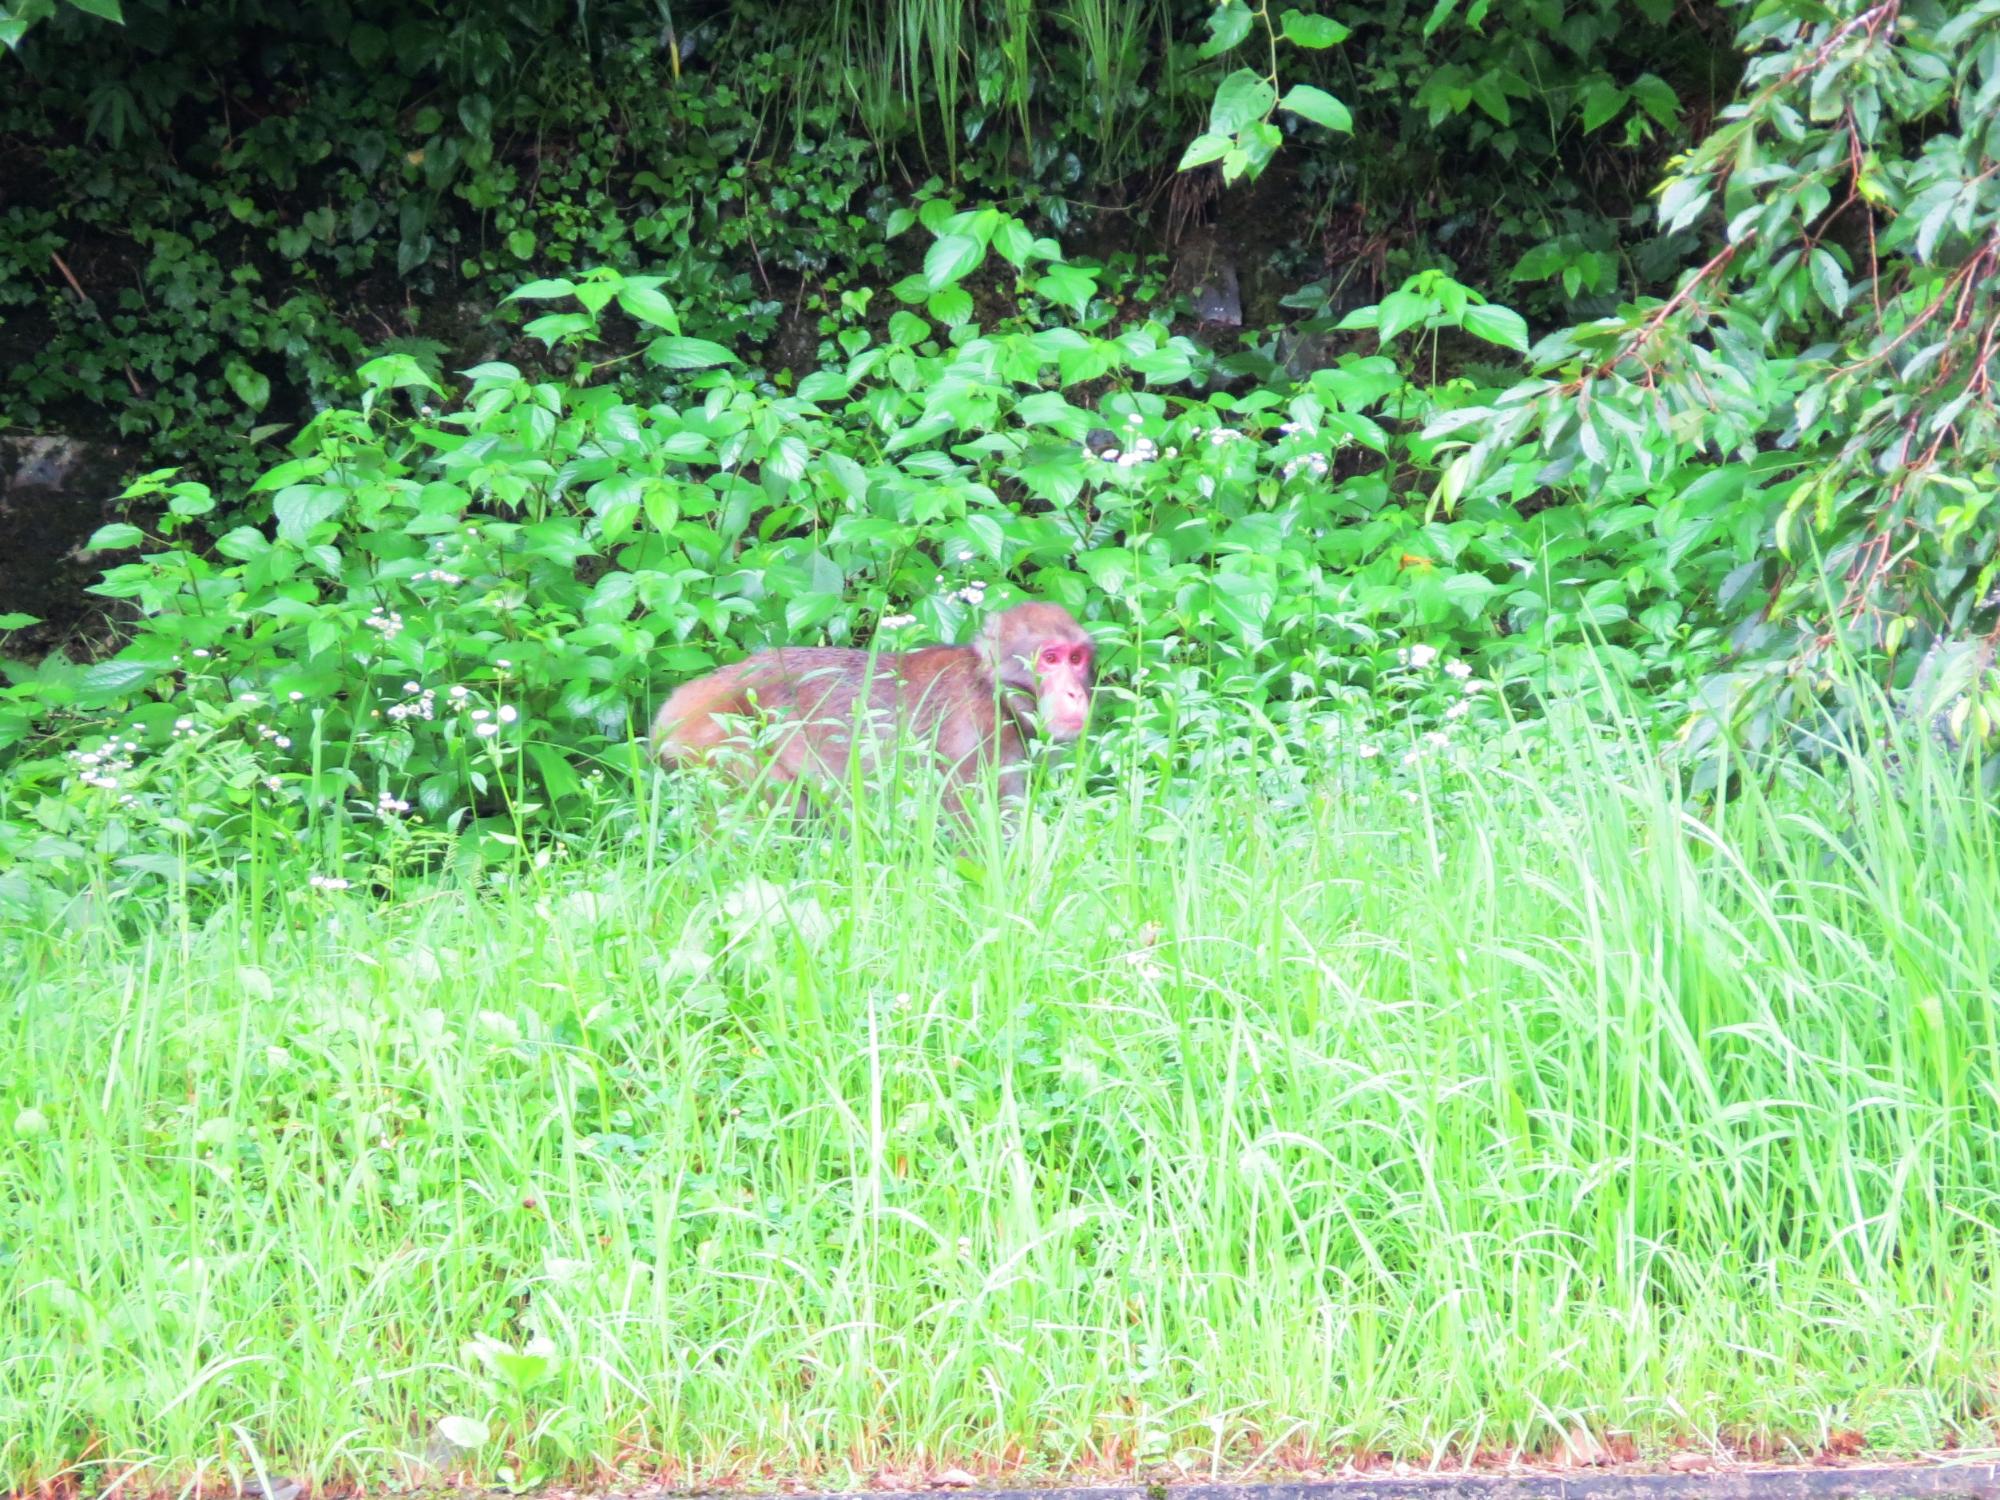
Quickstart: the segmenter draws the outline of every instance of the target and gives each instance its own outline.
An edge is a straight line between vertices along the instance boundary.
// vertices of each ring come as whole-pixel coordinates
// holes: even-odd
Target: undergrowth
[[[1682,1445],[1770,1453],[1984,1443],[1996,1316],[1995,978],[2000,971],[2000,818],[1954,761],[1891,723],[1884,748],[1752,766],[1695,802],[1636,737],[1530,727],[1462,743],[1337,740],[1312,757],[1238,747],[1162,780],[1115,737],[1083,778],[1051,778],[1020,827],[945,838],[865,807],[802,829],[719,810],[666,778],[571,857],[399,877],[387,900],[287,847],[256,878],[126,908],[83,900],[6,936],[0,1134],[0,1486],[68,1477],[90,1492],[286,1473],[328,1487],[456,1474],[490,1483],[661,1471],[690,1484],[785,1471],[828,1483],[894,1479],[946,1464],[1024,1477],[1134,1470],[1208,1476],[1382,1454],[1422,1462],[1597,1443],[1615,1455]]]

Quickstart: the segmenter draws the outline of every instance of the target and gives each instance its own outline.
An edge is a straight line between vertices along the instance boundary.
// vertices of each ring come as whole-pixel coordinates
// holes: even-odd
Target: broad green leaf
[[[145,685],[157,678],[165,669],[161,663],[116,658],[96,664],[84,673],[78,684],[80,692],[92,698],[121,696]]]
[[[20,612],[0,613],[0,631],[8,631],[25,628],[41,622],[39,618]]]
[[[1024,266],[1034,250],[1034,236],[1018,219],[1008,218],[997,228],[991,244],[1004,258],[1017,267]]]
[[[1252,8],[1243,0],[1221,0],[1210,14],[1207,23],[1209,38],[1200,46],[1198,55],[1203,58],[1212,58],[1237,46],[1249,35],[1254,19]]]
[[[1292,87],[1280,102],[1279,107],[1333,130],[1352,133],[1352,117],[1346,106],[1326,92],[1311,85],[1300,84]]]
[[[723,345],[707,340],[684,336],[670,335],[654,339],[647,348],[646,361],[664,368],[690,370],[740,363],[738,357]]]
[[[618,304],[626,313],[640,321],[665,330],[672,335],[680,332],[680,321],[671,300],[657,288],[628,286],[620,289],[617,295]]]
[[[1473,82],[1470,89],[1473,101],[1499,124],[1509,126],[1512,122],[1512,108],[1498,74],[1489,72]]]
[[[1209,134],[1235,136],[1250,125],[1266,119],[1276,101],[1276,92],[1267,78],[1248,68],[1237,70],[1222,82],[1217,91],[1210,115]]]
[[[278,521],[278,537],[297,546],[305,546],[314,527],[339,515],[346,506],[348,497],[344,491],[332,487],[299,485],[283,490],[273,501],[273,511]]]
[[[926,309],[931,317],[947,327],[957,327],[969,321],[974,310],[973,297],[964,288],[955,286],[948,286],[927,298]]]
[[[253,412],[262,412],[269,402],[272,387],[268,377],[247,364],[233,359],[224,368],[225,379],[240,401]]]
[[[1286,10],[1281,19],[1281,31],[1287,40],[1297,45],[1312,49],[1322,49],[1336,45],[1346,40],[1351,33],[1348,27],[1330,17],[1294,10]]]
[[[1525,319],[1510,309],[1490,304],[1468,307],[1463,316],[1462,325],[1466,331],[1486,341],[1524,353],[1528,350],[1528,331]]]
[[[1060,263],[1051,267],[1048,273],[1036,281],[1034,288],[1037,294],[1081,316],[1097,291],[1096,281],[1089,273],[1075,266]]]
[[[1232,148],[1232,137],[1225,134],[1205,133],[1198,136],[1188,145],[1178,163],[1178,170],[1186,170],[1218,160]]]
[[[85,544],[85,551],[113,550],[136,547],[144,544],[145,536],[138,527],[127,523],[112,523],[97,529]]]
[[[1599,76],[1586,84],[1583,91],[1583,127],[1586,133],[1595,131],[1616,116],[1628,100],[1628,94],[1607,77]]]
[[[795,482],[804,475],[809,455],[805,442],[798,435],[788,433],[780,437],[763,461],[764,470],[789,482]]]
[[[488,1440],[488,1427],[484,1422],[466,1416],[450,1415],[440,1419],[437,1424],[437,1432],[452,1446],[465,1450],[475,1450],[484,1446]]]
[[[953,284],[978,266],[984,258],[985,250],[978,240],[966,235],[953,233],[941,236],[926,253],[923,275],[925,287],[933,293]]]
[[[1386,344],[1399,333],[1424,321],[1438,309],[1432,300],[1414,292],[1398,291],[1387,296],[1381,301],[1377,331],[1379,339]]]
[[[576,284],[564,278],[534,280],[507,294],[503,300],[545,300],[576,295]]]

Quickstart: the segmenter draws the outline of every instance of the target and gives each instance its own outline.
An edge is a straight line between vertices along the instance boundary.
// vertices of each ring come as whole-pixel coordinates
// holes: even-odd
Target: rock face
[[[102,572],[102,559],[82,555],[78,549],[98,527],[119,516],[117,498],[134,468],[135,458],[116,446],[57,434],[0,437],[0,613],[23,612],[40,618],[43,624],[10,635],[7,654],[32,659],[43,654],[96,612],[97,600],[83,591]]]

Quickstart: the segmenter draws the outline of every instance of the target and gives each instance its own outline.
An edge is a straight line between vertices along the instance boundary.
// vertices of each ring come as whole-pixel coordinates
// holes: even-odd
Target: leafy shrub
[[[1347,320],[1376,341],[1296,380],[1253,351],[1262,379],[1233,391],[1213,357],[1157,320],[1111,328],[1098,265],[1068,258],[1009,214],[930,201],[891,226],[931,231],[923,272],[899,284],[883,337],[851,327],[836,336],[844,357],[786,389],[740,371],[728,348],[684,333],[659,278],[600,271],[523,286],[516,297],[549,308],[526,326],[573,370],[560,382],[489,362],[449,395],[406,355],[364,364],[358,406],[324,411],[253,488],[272,520],[229,528],[209,552],[189,537],[217,504],[205,485],[148,475],[132,498],[166,502],[149,531],[121,522],[94,538],[100,549],[134,549],[97,587],[137,616],[130,644],[87,671],[47,664],[0,699],[13,807],[1,830],[18,852],[46,833],[80,848],[108,810],[128,823],[166,780],[207,775],[192,812],[165,798],[152,821],[183,837],[206,817],[239,833],[253,817],[304,830],[318,809],[345,809],[349,826],[425,824],[517,844],[589,821],[600,801],[592,777],[629,796],[643,723],[664,686],[765,643],[962,638],[978,611],[1025,591],[1100,620],[1113,686],[1138,706],[1126,751],[1170,772],[1184,727],[1221,700],[1258,733],[1309,736],[1365,708],[1401,667],[1444,657],[1521,692],[1588,696],[1601,681],[1592,642],[1607,643],[1615,677],[1672,685],[1711,643],[1681,612],[1688,520],[1634,492],[1527,515],[1492,497],[1448,511],[1421,498],[1434,469],[1423,418],[1483,398],[1476,386],[1416,386],[1391,353],[1466,334],[1519,348],[1520,320],[1434,273]],[[601,380],[594,358],[613,312],[653,331],[642,353],[665,382],[662,399],[640,404]],[[1014,276],[1014,310],[982,331],[961,283],[995,258]],[[1475,705],[1434,669],[1414,697],[1444,727]]]

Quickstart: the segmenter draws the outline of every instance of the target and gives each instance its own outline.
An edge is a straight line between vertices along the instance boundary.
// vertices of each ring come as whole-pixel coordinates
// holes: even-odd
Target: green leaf
[[[25,628],[41,622],[39,618],[24,613],[9,612],[0,614],[0,631],[8,631]]]
[[[1681,112],[1680,101],[1670,85],[1653,73],[1646,73],[1633,80],[1629,86],[1630,95],[1650,117],[1664,129],[1672,130],[1678,128]]]
[[[1329,17],[1289,9],[1282,15],[1281,28],[1284,38],[1297,45],[1312,49],[1322,49],[1336,45],[1346,40],[1351,33],[1348,27]]]
[[[1811,252],[1810,273],[1814,288],[1824,305],[1835,314],[1843,313],[1851,296],[1851,289],[1845,272],[1831,252],[1822,246]]]
[[[993,248],[997,249],[1004,258],[1017,267],[1023,267],[1035,249],[1034,237],[1027,227],[1018,220],[1010,217],[999,226],[993,237]]]
[[[1529,347],[1526,320],[1510,309],[1490,304],[1468,307],[1463,317],[1462,325],[1466,331],[1486,341],[1525,353]]]
[[[239,399],[253,412],[262,412],[270,400],[271,386],[268,377],[241,361],[232,360],[225,367],[225,380]]]
[[[1221,0],[1208,18],[1209,39],[1200,46],[1198,55],[1203,58],[1212,58],[1237,46],[1249,35],[1254,17],[1250,6],[1243,0]]]
[[[1196,137],[1186,148],[1178,164],[1178,170],[1186,170],[1220,159],[1232,147],[1232,138],[1226,134],[1205,133]]]
[[[1712,196],[1703,178],[1680,177],[1669,180],[1661,194],[1660,219],[1663,228],[1670,233],[1686,227],[1694,222],[1707,206]]]
[[[1427,40],[1442,26],[1456,8],[1458,0],[1437,0],[1423,26],[1422,35]]]
[[[968,234],[945,234],[924,253],[924,289],[939,293],[976,268],[986,257],[986,247]]]
[[[114,658],[97,664],[84,673],[78,684],[79,692],[93,698],[122,696],[154,680],[166,669],[161,663]]]
[[[347,494],[337,488],[300,485],[283,490],[273,501],[273,511],[279,522],[278,533],[280,539],[303,547],[316,526],[339,515],[347,503]]]
[[[946,234],[933,243],[925,257],[923,276],[926,289],[933,293],[952,285],[980,264],[985,257],[985,249],[977,239],[964,234]]]
[[[805,442],[794,434],[787,434],[779,438],[763,462],[764,471],[789,482],[795,482],[804,475],[809,455]]]
[[[1265,120],[1277,99],[1276,91],[1264,76],[1246,68],[1232,73],[1218,88],[1211,111],[1209,133],[1234,136],[1250,125]]]
[[[473,1418],[455,1415],[440,1418],[437,1424],[437,1432],[452,1446],[465,1450],[475,1450],[481,1448],[488,1440],[489,1430],[485,1423]]]
[[[67,0],[75,8],[100,19],[123,24],[122,10],[118,0]]]
[[[271,545],[267,537],[254,527],[238,526],[216,541],[215,548],[220,555],[239,561],[246,561],[271,550]]]
[[[1615,117],[1628,101],[1628,95],[1608,78],[1600,76],[1591,80],[1585,87],[1583,93],[1583,127],[1586,133],[1593,132]]]
[[[661,328],[672,334],[679,334],[680,322],[672,301],[655,287],[628,287],[620,288],[616,300],[627,314],[644,323]]]
[[[528,260],[534,255],[537,242],[534,233],[525,229],[516,229],[508,234],[507,243],[509,250],[517,259]]]
[[[1498,75],[1489,72],[1473,82],[1470,89],[1473,101],[1498,123],[1505,127],[1511,125],[1512,117],[1511,106]]]
[[[1435,302],[1414,292],[1399,291],[1382,298],[1377,328],[1378,338],[1385,344],[1399,333],[1422,322],[1438,310]]]
[[[575,295],[577,288],[573,282],[561,278],[536,280],[528,283],[507,294],[503,300],[545,300]]]
[[[1079,317],[1083,315],[1091,298],[1098,290],[1095,278],[1088,272],[1069,264],[1056,264],[1051,267],[1048,273],[1036,281],[1034,288],[1037,294],[1056,304],[1067,308]]]
[[[1311,85],[1299,84],[1292,87],[1280,102],[1279,107],[1333,130],[1348,133],[1352,131],[1352,116],[1346,106],[1325,91]]]
[[[737,356],[723,345],[707,340],[683,336],[663,336],[652,341],[646,352],[647,362],[669,369],[700,369],[741,362]]]
[[[399,353],[392,353],[370,360],[359,367],[357,374],[367,385],[376,390],[395,388],[417,388],[438,391],[439,387],[411,356]]]
[[[955,327],[963,324],[971,318],[974,307],[972,295],[959,286],[949,286],[927,298],[926,308],[931,317],[947,327]]]
[[[138,527],[127,523],[113,523],[97,529],[85,544],[85,551],[113,550],[136,547],[144,544],[145,536]]]

